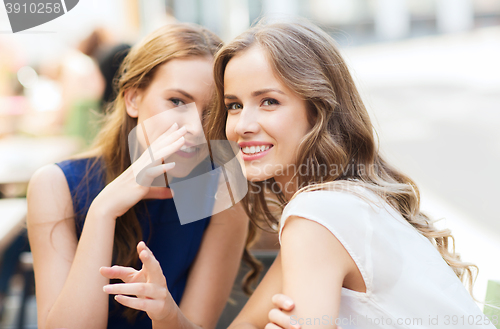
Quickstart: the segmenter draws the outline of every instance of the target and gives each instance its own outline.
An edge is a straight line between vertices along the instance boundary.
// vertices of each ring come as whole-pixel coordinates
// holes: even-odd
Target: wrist
[[[160,329],[173,328],[177,327],[174,325],[179,325],[179,318],[177,313],[179,308],[175,308],[177,309],[171,311],[166,317],[160,320],[152,320],[152,329]]]
[[[103,218],[111,220],[116,220],[117,217],[114,213],[112,209],[108,206],[100,203],[97,197],[91,204],[88,211],[88,214],[92,214],[97,218]]]
[[[194,329],[202,329],[200,326],[196,325],[187,319],[182,313],[179,308],[180,307],[174,306],[171,310],[163,319],[159,320],[152,320],[152,324],[153,324],[152,328],[155,329],[177,328]]]

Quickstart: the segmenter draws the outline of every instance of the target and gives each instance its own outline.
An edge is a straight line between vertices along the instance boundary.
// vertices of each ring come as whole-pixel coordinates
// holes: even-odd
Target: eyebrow
[[[172,91],[177,92],[194,101],[194,97],[188,93],[181,89],[168,89],[168,91]]]
[[[252,93],[251,95],[254,97],[261,95],[266,93],[273,92],[279,93],[284,95],[286,94],[282,91],[278,89],[268,88],[269,89],[264,89],[253,92]]]
[[[251,96],[256,97],[263,94],[271,92],[274,92],[285,95],[286,94],[282,91],[278,89],[268,88],[269,89],[264,89],[253,92],[252,92]],[[226,99],[237,99],[237,97],[233,95],[227,94],[223,96]]]

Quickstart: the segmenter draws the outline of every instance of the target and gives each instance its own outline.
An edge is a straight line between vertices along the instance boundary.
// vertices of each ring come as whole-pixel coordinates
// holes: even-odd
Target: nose
[[[234,131],[237,134],[241,136],[247,136],[253,134],[258,133],[260,129],[260,125],[258,121],[258,112],[255,108],[247,107],[242,110],[238,116]]]
[[[200,113],[195,106],[187,106],[186,112],[182,114],[180,119],[177,121],[180,127],[184,126],[187,131],[186,135],[188,136],[191,135],[191,141],[200,144],[205,142],[204,133],[202,125]]]

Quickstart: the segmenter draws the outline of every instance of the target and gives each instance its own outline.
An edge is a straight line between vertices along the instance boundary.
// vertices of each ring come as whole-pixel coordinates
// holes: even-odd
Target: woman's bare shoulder
[[[72,206],[71,194],[64,173],[60,167],[55,164],[51,164],[40,168],[33,175],[29,182],[27,195],[28,207],[28,222],[38,222],[52,216],[44,216],[45,213],[59,214],[64,217],[71,216],[73,211]]]
[[[29,183],[28,192],[44,192],[49,193],[55,188],[57,189],[66,187],[69,193],[69,188],[63,171],[58,165],[54,164],[50,164],[40,168],[35,172],[31,178]]]

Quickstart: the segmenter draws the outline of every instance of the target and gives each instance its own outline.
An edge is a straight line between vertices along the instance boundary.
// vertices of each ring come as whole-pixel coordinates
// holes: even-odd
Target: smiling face
[[[125,93],[127,112],[130,116],[138,118],[138,126],[145,129],[138,129],[138,139],[141,144],[150,144],[175,123],[182,127],[186,127],[185,144],[182,149],[168,158],[166,162],[175,162],[176,166],[168,174],[177,177],[185,177],[208,155],[208,151],[201,122],[201,115],[208,105],[213,89],[212,59],[207,57],[188,57],[190,58],[174,59],[158,67],[150,84],[145,90],[130,90]],[[147,143],[142,135],[145,130],[147,137]]]
[[[284,186],[292,176],[299,144],[311,127],[308,121],[306,103],[300,96],[285,86],[275,75],[263,49],[257,45],[252,47],[238,54],[229,61],[226,67],[224,77],[224,97],[227,110],[226,136],[228,140],[237,142],[240,146],[245,164],[247,179],[251,181],[262,181],[273,177]]]

